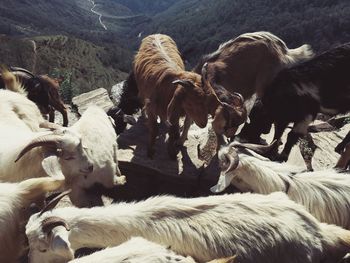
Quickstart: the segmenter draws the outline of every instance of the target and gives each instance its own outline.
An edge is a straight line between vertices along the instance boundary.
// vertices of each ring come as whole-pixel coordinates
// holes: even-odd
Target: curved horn
[[[176,80],[171,83],[175,85],[179,85],[178,84],[184,87],[192,87],[193,85],[193,83],[189,80],[187,80],[183,79],[185,80],[179,79]]]
[[[207,80],[207,73],[208,67],[208,63],[206,62],[202,67],[201,74],[203,79],[206,80]]]
[[[54,198],[40,211],[39,216],[39,217],[44,213],[47,211],[52,210],[58,203],[63,197],[71,193],[72,190],[70,189],[68,190],[67,190],[63,192]]]
[[[15,161],[16,162],[22,158],[27,152],[36,147],[45,146],[50,146],[58,148],[57,147],[61,140],[61,136],[56,134],[47,134],[49,135],[44,135],[34,139],[22,150],[18,156]]]
[[[51,232],[53,228],[54,228],[58,226],[63,226],[68,231],[70,231],[70,229],[66,221],[63,219],[59,217],[53,216],[54,217],[49,217],[43,220],[42,223],[42,228],[43,232],[47,234]]]
[[[225,158],[227,158],[228,159],[230,164],[228,168],[226,169],[225,173],[228,173],[236,169],[239,163],[239,157],[237,151],[234,149],[225,154]]]
[[[25,69],[18,67],[16,67],[10,66],[10,70],[13,72],[14,72],[16,71],[25,73],[29,75],[33,78],[36,76],[31,72]]]
[[[239,148],[244,148],[252,150],[257,153],[263,155],[268,153],[273,150],[277,145],[278,147],[278,142],[279,141],[275,140],[270,144],[268,145],[264,145],[245,143],[241,143],[234,145],[234,147]]]

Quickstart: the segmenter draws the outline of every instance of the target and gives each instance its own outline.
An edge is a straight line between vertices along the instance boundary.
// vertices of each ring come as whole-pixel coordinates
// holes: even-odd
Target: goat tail
[[[297,63],[298,63],[311,59],[314,55],[314,53],[310,45],[306,44],[294,49],[288,49],[287,51],[286,58],[287,56],[287,61],[286,61],[288,66],[291,66]]]
[[[346,254],[350,252],[350,231],[337,226],[324,223],[321,223],[321,228],[323,233],[325,237],[323,260],[322,262],[339,262]]]
[[[19,183],[19,186],[21,190],[21,195],[23,199],[29,202],[32,202],[37,199],[45,196],[46,193],[60,190],[64,190],[63,189],[65,185],[65,180],[63,179],[56,179],[48,177],[41,177],[39,178],[34,178],[28,179]]]
[[[18,80],[14,74],[5,68],[2,68],[1,73],[2,78],[6,89],[11,91],[23,94],[26,94],[26,92],[23,87],[21,82]]]

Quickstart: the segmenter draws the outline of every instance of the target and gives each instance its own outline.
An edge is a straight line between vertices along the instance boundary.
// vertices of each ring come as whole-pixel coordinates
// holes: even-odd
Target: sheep
[[[274,140],[279,140],[289,123],[293,121],[294,125],[288,136],[287,141],[281,153],[277,154],[277,146],[270,154],[275,160],[282,161],[286,161],[292,148],[302,136],[306,135],[309,125],[315,118],[318,113],[322,113],[332,115],[349,112],[350,108],[349,98],[350,96],[350,80],[347,73],[347,69],[350,65],[350,42],[327,51],[307,61],[281,71],[270,85],[265,89],[265,93],[261,99],[260,109],[256,111],[256,116],[251,121],[253,137],[258,137],[270,127],[273,122],[275,125],[275,131]]]
[[[54,123],[54,109],[58,110],[63,116],[63,126],[68,126],[68,121],[67,110],[59,94],[59,84],[58,80],[50,78],[46,75],[40,75],[36,76],[31,72],[22,68],[14,67],[9,68],[13,74],[17,77],[22,84],[28,98],[32,101],[36,103],[40,110],[43,115],[49,114],[49,121]],[[0,90],[5,88],[4,80],[0,74]]]
[[[305,206],[308,211],[319,220],[323,222],[340,226],[350,230],[350,218],[349,214],[350,200],[350,177],[344,173],[340,173],[333,169],[323,171],[311,172],[305,172],[302,167],[293,166],[285,163],[272,162],[268,159],[251,150],[255,150],[262,154],[270,150],[275,145],[264,146],[234,142],[220,149],[218,156],[219,161],[222,171],[217,185],[211,188],[211,191],[215,193],[222,192],[228,186],[232,184],[241,191],[246,191],[263,194],[267,194],[278,191],[286,192],[290,199],[300,204]]]
[[[42,178],[34,178],[23,181],[19,183],[0,183],[0,245],[0,262],[19,262],[20,257],[25,255],[26,249],[26,245],[25,226],[31,214],[31,204],[35,204],[41,208],[46,193],[59,190],[64,186],[64,180],[58,180],[46,177]]]
[[[147,155],[152,158],[155,152],[154,147],[155,142],[158,131],[157,124],[157,117],[159,116],[161,120],[169,125],[168,153],[171,158],[175,159],[178,151],[177,146],[182,145],[186,139],[188,130],[193,120],[200,128],[204,128],[207,124],[208,120],[208,114],[215,114],[216,107],[221,104],[214,92],[210,89],[203,89],[200,75],[195,73],[186,71],[175,42],[168,36],[160,34],[155,34],[144,38],[134,60],[133,70],[138,90],[138,95],[141,101],[144,105],[146,114],[148,118],[149,140]],[[186,115],[184,129],[180,139],[179,128],[179,118]]]
[[[108,263],[123,263],[121,262],[137,263],[197,263],[190,257],[186,257],[176,254],[172,251],[163,246],[149,241],[140,237],[134,237],[129,240],[116,247],[111,247],[95,253],[89,256],[87,256],[70,261],[68,263],[87,263],[91,262]],[[209,263],[234,263],[234,257],[229,258],[225,259],[210,261]]]
[[[16,182],[33,177],[44,177],[48,175],[54,178],[66,178],[68,186],[73,189],[70,197],[73,203],[78,206],[88,206],[102,204],[101,197],[85,191],[94,184],[99,183],[110,188],[117,184],[122,184],[126,181],[124,176],[119,177],[120,173],[117,164],[116,154],[117,150],[116,138],[111,119],[100,109],[94,106],[88,109],[77,123],[71,127],[67,128],[45,122],[35,104],[20,94],[6,90],[0,90],[0,113],[2,117],[0,121],[0,181]],[[49,131],[43,127],[50,128],[54,131]],[[13,82],[13,78],[8,79]]]
[[[195,261],[204,262],[217,258],[236,256],[237,261],[241,263],[294,262],[313,262],[334,263],[341,259],[350,249],[350,232],[337,226],[320,223],[300,205],[292,201],[282,192],[267,195],[253,194],[249,193],[213,196],[188,199],[169,196],[157,196],[135,203],[118,203],[107,206],[81,209],[73,207],[57,208],[51,211],[44,209],[30,218],[26,227],[26,233],[29,244],[29,256],[30,262],[57,262],[65,262],[72,259],[74,251],[83,247],[105,247],[119,245],[134,236],[139,236],[156,243],[166,246],[170,246],[175,253],[191,256]],[[50,208],[60,200],[56,198]]]
[[[262,32],[245,33],[220,45],[217,51],[210,54],[203,56],[194,69],[194,72],[201,73],[203,66],[207,67],[209,83],[215,91],[220,101],[224,102],[229,105],[234,105],[236,99],[233,93],[237,92],[243,96],[246,100],[245,105],[249,113],[255,99],[259,100],[263,96],[266,86],[271,83],[278,72],[282,69],[311,58],[314,54],[309,45],[303,45],[295,49],[289,49],[281,39],[271,33],[262,31]],[[224,126],[228,124],[223,121],[214,121],[213,127],[220,141],[223,134],[229,137],[234,137],[234,133],[225,133]],[[246,132],[242,132],[241,137],[247,136]]]

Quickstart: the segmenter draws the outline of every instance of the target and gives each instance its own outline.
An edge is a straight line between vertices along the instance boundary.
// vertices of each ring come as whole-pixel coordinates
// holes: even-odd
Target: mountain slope
[[[69,80],[72,84],[71,97],[94,89],[102,87],[110,90],[114,84],[126,78],[127,74],[119,69],[123,60],[127,60],[131,55],[126,53],[122,50],[108,47],[101,47],[85,41],[72,37],[59,35],[57,36],[45,36],[29,38],[10,38],[4,36],[0,37],[0,55],[2,64],[23,67],[33,71],[38,74],[54,74],[57,76],[69,76]]]
[[[348,0],[268,0],[264,1],[248,0],[219,0],[215,1],[209,0],[180,0],[163,12],[154,16],[151,22],[143,28],[136,28],[129,33],[133,38],[139,31],[144,31],[145,34],[162,33],[168,34],[174,38],[187,59],[194,65],[200,55],[215,50],[219,44],[242,33],[263,30],[269,31],[281,37],[291,47],[295,47],[304,43],[309,43],[318,51],[327,49],[332,46],[350,41],[350,4]]]

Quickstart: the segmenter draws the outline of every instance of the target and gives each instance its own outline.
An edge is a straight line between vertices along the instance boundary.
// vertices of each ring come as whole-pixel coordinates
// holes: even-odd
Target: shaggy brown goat
[[[49,121],[54,123],[54,109],[58,110],[63,116],[63,126],[68,126],[68,121],[67,110],[59,94],[59,84],[58,80],[50,78],[46,75],[35,75],[29,71],[24,69],[15,67],[11,67],[10,70],[18,79],[22,84],[27,94],[27,97],[32,101],[36,103],[42,114],[49,114]],[[0,89],[5,88],[1,75],[0,76]]]
[[[162,121],[167,123],[170,127],[169,132],[168,151],[170,158],[176,158],[178,150],[177,146],[182,144],[187,136],[187,132],[192,120],[200,127],[203,128],[207,125],[208,115],[211,111],[209,105],[215,106],[221,104],[212,89],[206,90],[202,88],[201,76],[199,74],[185,71],[185,67],[178,50],[175,42],[168,36],[160,34],[155,34],[144,38],[138,52],[135,57],[133,68],[140,98],[144,105],[147,116],[150,135],[148,150],[148,157],[154,156],[154,146],[156,137],[158,132],[157,121],[158,115]],[[179,126],[179,118],[186,115],[184,130],[180,139]]]
[[[232,105],[237,98],[231,95],[235,92],[241,93],[246,100],[253,97],[253,101],[245,103],[249,113],[253,105],[254,97],[254,93],[258,99],[264,94],[265,87],[270,84],[278,72],[284,68],[312,57],[313,53],[308,44],[295,49],[289,49],[283,41],[274,35],[268,32],[256,32],[243,34],[220,45],[217,51],[203,57],[193,71],[200,73],[204,65],[207,64],[207,73],[213,87],[220,101]],[[224,134],[230,138],[233,134],[225,134],[223,128],[227,123],[220,121],[217,125],[213,125],[215,132],[220,135]]]

